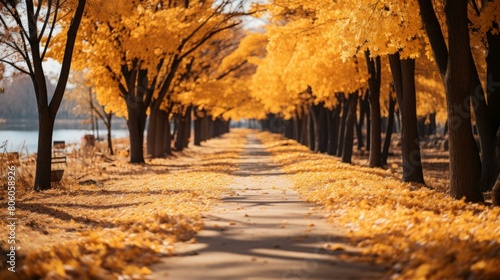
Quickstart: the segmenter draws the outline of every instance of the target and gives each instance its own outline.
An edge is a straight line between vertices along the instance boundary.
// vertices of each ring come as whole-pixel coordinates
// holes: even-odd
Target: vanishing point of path
[[[346,261],[339,258],[341,254],[358,254],[355,250],[346,245],[341,231],[323,217],[312,212],[313,205],[300,199],[292,184],[281,169],[272,163],[271,157],[257,139],[248,135],[248,144],[240,160],[240,169],[235,173],[236,177],[231,186],[236,195],[223,198],[223,202],[204,214],[204,229],[197,234],[195,244],[182,244],[177,247],[178,256],[166,258],[152,268],[153,272],[150,279],[201,280],[278,279],[379,279],[383,277],[383,270],[373,265]],[[343,243],[341,251],[327,250],[329,245]]]

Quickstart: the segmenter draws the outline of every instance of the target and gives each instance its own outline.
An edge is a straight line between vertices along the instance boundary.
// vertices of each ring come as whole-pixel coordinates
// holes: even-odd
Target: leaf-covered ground
[[[341,163],[337,158],[315,153],[291,140],[285,140],[277,135],[263,133],[258,135],[273,155],[275,161],[290,175],[298,190],[306,199],[322,206],[336,225],[347,228],[354,243],[364,251],[363,259],[389,266],[389,277],[396,279],[500,279],[500,209],[478,204],[470,204],[452,199],[444,193],[405,183],[401,183],[391,170],[373,169]]]
[[[70,156],[63,184],[52,190],[37,193],[18,188],[16,207],[17,226],[16,231],[17,246],[16,273],[8,272],[5,258],[8,246],[7,241],[6,209],[0,211],[0,239],[1,250],[0,279],[27,279],[31,278],[56,279],[141,279],[150,272],[148,266],[162,256],[174,254],[174,242],[194,240],[192,235],[201,228],[200,212],[207,209],[221,196],[230,192],[226,187],[233,179],[231,173],[238,168],[236,161],[245,144],[241,143],[243,131],[238,131],[220,139],[212,140],[200,147],[193,147],[168,159],[155,159],[144,165],[127,164],[127,158],[93,157],[90,163],[80,156]],[[17,169],[21,172],[22,166]]]
[[[304,198],[318,204],[336,226],[347,229],[352,240],[364,253],[361,261],[373,262],[389,268],[389,277],[403,279],[500,279],[500,209],[453,200],[444,193],[413,185],[401,183],[393,170],[373,169],[341,163],[337,158],[311,152],[305,147],[276,135],[238,129],[221,139],[211,140],[202,147],[193,147],[173,158],[148,161],[146,165],[127,164],[126,152],[122,149],[122,156],[111,157],[93,153],[85,156],[75,151],[70,157],[63,183],[55,189],[39,193],[28,191],[22,185],[29,181],[29,159],[19,166],[19,190],[16,203],[17,273],[8,272],[5,260],[8,234],[6,225],[7,211],[0,211],[0,224],[1,266],[0,279],[90,279],[142,279],[150,272],[148,267],[160,257],[175,254],[175,241],[194,242],[193,234],[202,227],[200,212],[209,209],[221,196],[232,193],[226,188],[234,178],[231,174],[236,170],[240,153],[244,147],[246,133],[255,133],[271,152],[276,163],[287,172]],[[6,206],[5,181],[2,176],[2,203]]]

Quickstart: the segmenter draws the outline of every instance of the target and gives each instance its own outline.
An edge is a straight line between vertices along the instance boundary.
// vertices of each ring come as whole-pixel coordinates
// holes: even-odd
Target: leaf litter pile
[[[402,182],[389,170],[375,169],[341,163],[339,159],[329,156],[315,153],[291,140],[284,140],[281,136],[262,132],[259,137],[273,156],[274,161],[282,167],[291,177],[300,194],[308,200],[317,203],[323,207],[332,222],[347,229],[352,240],[363,252],[362,260],[377,263],[388,268],[388,277],[395,279],[500,279],[500,207],[493,208],[485,205],[467,203],[452,199],[444,193]]]
[[[210,140],[201,147],[192,147],[182,153],[177,153],[174,158],[147,160],[147,164],[139,165],[129,164],[124,156],[111,162],[103,161],[82,167],[76,160],[69,161],[65,176],[67,181],[61,187],[38,193],[27,191],[17,193],[16,202],[17,225],[16,230],[16,274],[8,271],[5,257],[7,252],[7,211],[0,211],[0,232],[1,258],[0,279],[110,279],[143,279],[150,271],[147,266],[157,261],[159,257],[175,254],[174,242],[194,240],[193,235],[202,227],[200,211],[207,210],[216,200],[231,191],[225,188],[233,179],[231,173],[238,169],[237,160],[245,144],[244,135],[246,131],[242,130],[217,139]]]

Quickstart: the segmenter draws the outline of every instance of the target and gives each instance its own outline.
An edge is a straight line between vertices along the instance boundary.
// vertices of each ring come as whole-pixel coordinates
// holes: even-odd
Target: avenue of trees
[[[339,156],[345,162],[351,162],[354,132],[358,138],[358,148],[365,146],[369,153],[369,167],[381,167],[386,160],[394,119],[394,110],[398,112],[401,129],[403,180],[407,182],[424,183],[419,143],[419,119],[426,114],[435,130],[435,115],[440,114],[447,122],[445,129],[449,140],[450,162],[450,195],[454,198],[477,202],[485,200],[481,192],[492,189],[499,174],[499,156],[500,78],[499,74],[500,40],[498,20],[500,1],[369,1],[310,1],[276,0],[268,5],[270,22],[266,29],[268,40],[266,57],[257,63],[259,68],[254,76],[253,94],[274,114],[265,122],[269,129],[275,129],[280,117],[285,120],[283,128],[285,135],[307,145],[313,150]],[[386,142],[382,143],[381,118],[387,116]],[[367,138],[363,139],[362,127],[366,130]]]
[[[84,83],[102,106],[101,115],[126,117],[130,136],[130,163],[145,163],[145,157],[160,158],[187,147],[191,134],[195,145],[229,130],[229,121],[240,117],[266,119],[263,123],[269,129],[280,127],[285,134],[316,151],[338,156],[345,162],[351,163],[355,136],[358,149],[365,148],[369,153],[368,166],[378,168],[387,163],[391,133],[397,124],[401,133],[402,181],[425,184],[421,160],[419,139],[423,128],[435,131],[437,118],[445,123],[450,155],[450,196],[474,202],[484,201],[482,192],[493,189],[500,170],[500,41],[499,26],[500,0],[410,1],[393,0],[383,1],[272,0],[262,5],[255,4],[249,11],[244,1],[228,0],[215,1],[103,0],[82,0],[8,1],[0,0],[0,70],[29,75],[35,89],[40,128],[35,190],[50,189],[50,158],[53,124],[68,82],[70,68],[86,74]],[[59,60],[62,66],[52,98],[49,98],[42,61],[49,57]],[[267,24],[260,30],[251,32],[244,29],[242,16],[263,16]]]

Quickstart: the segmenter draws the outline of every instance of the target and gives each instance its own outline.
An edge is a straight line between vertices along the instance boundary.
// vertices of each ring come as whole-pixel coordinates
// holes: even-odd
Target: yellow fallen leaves
[[[389,268],[388,274],[395,279],[500,279],[500,209],[477,204],[470,204],[452,199],[443,193],[401,182],[388,171],[344,164],[334,157],[312,153],[305,147],[298,145],[295,141],[285,140],[279,136],[261,132],[259,136],[273,156],[274,160],[290,175],[300,193],[309,200],[324,205],[332,221],[347,229],[353,240],[363,251],[365,260],[369,256],[371,261]]]
[[[66,279],[143,279],[150,271],[148,266],[163,256],[174,254],[174,242],[194,240],[192,235],[202,227],[200,211],[205,210],[220,197],[230,191],[224,188],[233,180],[231,172],[237,169],[237,160],[244,145],[243,131],[204,143],[204,147],[194,147],[185,151],[185,155],[172,159],[155,160],[151,165],[133,165],[115,161],[115,166],[107,166],[103,176],[93,175],[91,184],[68,186],[39,193],[28,193],[19,197],[17,215],[20,221],[17,238],[20,246],[17,257],[16,273],[9,272],[5,267],[6,263],[0,264],[0,279]],[[7,237],[6,230],[4,213],[0,213],[0,235]],[[2,251],[7,248],[6,240],[0,240]]]

